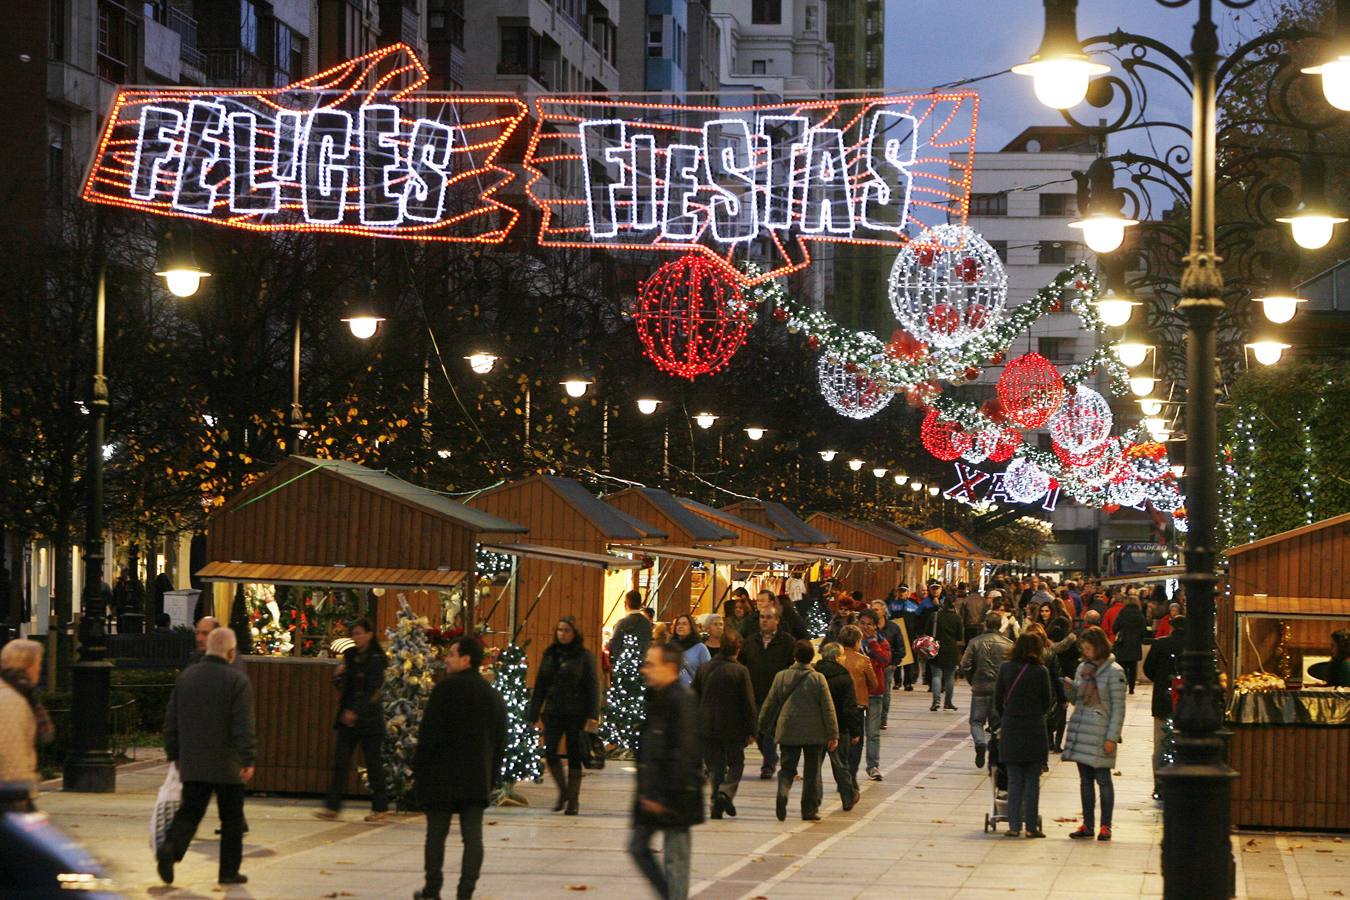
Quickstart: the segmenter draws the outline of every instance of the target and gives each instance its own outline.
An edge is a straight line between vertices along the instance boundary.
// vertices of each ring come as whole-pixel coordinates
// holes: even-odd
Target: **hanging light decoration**
[[[1136,507],[1144,501],[1145,497],[1144,484],[1137,478],[1130,474],[1125,477],[1111,482],[1107,489],[1107,498],[1109,502],[1122,507]]]
[[[1059,408],[1047,421],[1046,426],[1056,443],[1072,453],[1080,453],[1101,444],[1110,436],[1113,420],[1109,404],[1099,392],[1079,384],[1072,393],[1065,397]]]
[[[940,225],[925,231],[897,254],[888,279],[888,294],[894,314],[909,336],[934,348],[945,349],[960,347],[997,324],[1002,318],[1007,297],[1007,281],[1002,263],[993,247],[971,228],[954,225]]]
[[[1060,405],[1064,396],[1064,386],[1062,378],[1053,364],[1040,354],[1030,353],[1020,357],[1007,364],[999,378],[996,389],[998,398],[1008,419],[1024,427],[1041,428]]]
[[[833,409],[849,418],[864,419],[876,414],[886,407],[894,397],[893,392],[887,387],[863,372],[839,360],[826,355],[821,357],[818,363],[818,377],[822,394]]]
[[[989,453],[988,461],[998,463],[1006,462],[1012,459],[1017,449],[1023,442],[1022,435],[1018,431],[1009,428],[1002,430],[998,441],[993,450]]]
[[[1012,460],[1005,470],[1003,477],[1003,487],[1010,500],[1021,503],[1031,503],[1044,496],[1050,488],[1050,476],[1028,459],[1020,457]]]
[[[924,446],[932,455],[941,460],[950,462],[955,460],[971,449],[974,443],[974,436],[964,431],[958,423],[942,420],[936,409],[930,408],[922,422],[920,432],[921,440]]]
[[[690,253],[664,264],[639,286],[632,317],[645,353],[659,369],[671,375],[691,380],[701,375],[716,373],[726,366],[743,344],[754,320],[750,305],[724,267],[709,261],[704,254]]]

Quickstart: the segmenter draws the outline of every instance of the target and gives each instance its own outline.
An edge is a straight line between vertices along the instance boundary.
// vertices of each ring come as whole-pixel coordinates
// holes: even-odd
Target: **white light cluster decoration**
[[[987,429],[976,434],[971,449],[962,454],[962,458],[969,463],[976,464],[986,461],[990,455],[995,451],[1002,437],[1002,433],[996,429]]]
[[[1047,422],[1047,428],[1055,442],[1071,453],[1083,453],[1103,443],[1110,435],[1113,419],[1108,402],[1099,392],[1080,384],[1074,391],[1066,396],[1060,406]]]
[[[1009,499],[1022,503],[1030,503],[1046,494],[1050,488],[1050,476],[1029,460],[1019,457],[1010,462],[1003,474],[1002,486]]]
[[[1170,479],[1163,479],[1145,484],[1145,497],[1159,512],[1170,515],[1182,506],[1183,500],[1175,482]]]
[[[1125,507],[1137,507],[1145,501],[1145,491],[1144,484],[1131,475],[1119,481],[1114,481],[1107,487],[1107,498],[1110,503]]]
[[[890,387],[877,381],[860,368],[850,373],[848,363],[823,355],[818,362],[818,376],[822,394],[831,407],[842,415],[856,419],[869,418],[884,409],[893,399],[894,394]]]
[[[959,347],[996,325],[1002,319],[1007,297],[1007,283],[1003,265],[993,247],[971,228],[955,225],[940,225],[927,230],[898,253],[888,280],[889,299],[896,318],[908,333],[937,350]]]

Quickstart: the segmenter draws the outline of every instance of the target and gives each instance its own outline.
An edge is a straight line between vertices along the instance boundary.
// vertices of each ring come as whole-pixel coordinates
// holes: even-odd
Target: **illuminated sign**
[[[500,149],[528,111],[523,101],[507,97],[463,97],[421,91],[429,76],[409,47],[395,44],[287,86],[270,89],[133,88],[118,90],[82,194],[89,201],[252,230],[333,231],[367,236],[495,243],[503,240],[520,213],[494,197],[514,176],[497,159]]]
[[[848,242],[897,247],[927,226],[964,221],[968,202],[978,101],[973,91],[921,95],[812,101],[760,106],[671,105],[577,97],[542,97],[535,100],[536,125],[523,162],[531,177],[526,189],[542,213],[538,237],[541,245],[705,253],[734,267],[734,255],[764,241],[773,259],[755,281],[779,277],[810,264],[810,241]]]
[[[1011,503],[1020,502],[1029,505],[1039,504],[1043,510],[1053,512],[1057,505],[1061,491],[1059,484],[1051,480],[1043,493],[1029,500],[1018,500],[1010,497],[1004,486],[1004,473],[988,473],[960,462],[955,462],[957,483],[943,492],[945,497],[963,502],[974,503],[981,501]],[[981,497],[980,488],[984,491]]]

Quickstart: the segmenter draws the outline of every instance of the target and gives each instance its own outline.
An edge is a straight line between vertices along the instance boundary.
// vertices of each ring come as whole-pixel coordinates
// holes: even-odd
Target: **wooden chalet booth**
[[[951,554],[943,568],[942,581],[954,584],[964,582],[973,587],[979,586],[983,569],[983,560],[965,543],[946,529],[934,527],[924,530],[920,536],[937,545],[944,551]]]
[[[297,596],[320,597],[320,605],[346,595],[354,615],[375,614],[378,634],[395,621],[400,598],[438,627],[460,616],[471,623],[474,616],[474,572],[480,542],[512,540],[526,532],[522,526],[472,508],[387,474],[344,461],[293,456],[231,498],[206,524],[207,564],[195,574],[216,587],[217,619],[228,622],[234,598],[246,585],[288,588]],[[259,758],[252,790],[317,793],[326,792],[335,740],[333,728],[339,696],[332,683],[336,659],[304,653],[324,653],[333,635],[302,636],[288,656],[243,655],[243,664],[254,686]],[[350,792],[362,791],[354,773],[347,786]]]
[[[529,528],[529,543],[493,545],[484,548],[517,557],[508,595],[495,597],[483,617],[500,644],[512,639],[525,647],[531,678],[546,647],[552,642],[555,625],[564,614],[574,616],[590,649],[599,650],[605,626],[623,615],[624,594],[637,585],[634,573],[651,566],[651,560],[639,556],[649,545],[668,539],[665,531],[604,502],[579,482],[563,477],[541,475],[490,489],[472,498],[470,505],[493,515],[522,523]],[[609,552],[622,548],[623,557]]]
[[[716,582],[718,562],[738,561],[736,555],[722,552],[719,548],[736,540],[738,534],[692,511],[668,492],[656,488],[634,487],[604,496],[604,502],[639,520],[650,523],[666,533],[667,541],[656,545],[618,549],[626,549],[649,556],[655,561],[653,567],[636,572],[637,584],[659,619],[671,619],[686,612],[697,614],[707,608],[718,594]]]
[[[817,512],[807,516],[806,522],[814,529],[829,536],[835,543],[825,554],[833,562],[831,573],[847,591],[861,591],[866,599],[881,599],[904,580],[901,570],[900,550],[907,542],[895,533],[871,524],[823,513]]]
[[[1350,515],[1342,515],[1227,550],[1228,589],[1219,599],[1217,634],[1222,666],[1228,671],[1230,688],[1227,726],[1231,732],[1229,763],[1239,774],[1233,788],[1232,820],[1235,826],[1303,830],[1350,830],[1350,689],[1325,687],[1318,664],[1330,659],[1332,631],[1350,628]]]

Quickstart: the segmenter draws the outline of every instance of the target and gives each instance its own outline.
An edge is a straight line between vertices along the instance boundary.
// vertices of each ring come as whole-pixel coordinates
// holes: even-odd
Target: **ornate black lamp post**
[[[1218,225],[1215,188],[1226,177],[1216,170],[1220,129],[1216,101],[1224,85],[1267,65],[1276,68],[1267,117],[1260,122],[1303,130],[1311,137],[1330,123],[1301,121],[1290,101],[1291,65],[1285,46],[1326,36],[1290,28],[1246,42],[1226,58],[1221,55],[1214,16],[1215,5],[1242,10],[1256,0],[1194,0],[1197,16],[1188,57],[1153,39],[1121,31],[1080,42],[1076,32],[1076,0],[1044,0],[1047,32],[1037,55],[1013,71],[1034,77],[1039,98],[1055,108],[1066,109],[1085,99],[1104,107],[1118,91],[1125,109],[1114,123],[1087,130],[1102,134],[1160,127],[1183,131],[1190,141],[1156,158],[1129,153],[1110,159],[1133,171],[1139,209],[1149,206],[1148,191],[1160,189],[1189,200],[1188,250],[1180,260],[1175,310],[1184,321],[1186,348],[1186,491],[1189,526],[1185,552],[1188,631],[1181,667],[1184,683],[1176,715],[1177,761],[1160,773],[1165,785],[1163,868],[1166,897],[1193,900],[1234,896],[1235,872],[1230,840],[1231,783],[1236,774],[1225,762],[1221,689],[1217,673],[1215,640],[1218,486],[1216,399],[1216,369],[1221,357],[1216,336],[1223,326],[1241,332],[1249,292],[1235,298],[1233,285],[1226,286],[1221,265],[1229,254],[1239,269],[1278,269],[1279,259],[1252,238],[1251,229],[1271,222],[1260,208],[1263,198],[1276,204],[1293,198],[1288,189],[1264,184],[1248,168],[1244,196],[1253,221]],[[1152,72],[1191,90],[1192,126],[1146,120],[1143,72]],[[1340,220],[1324,201],[1320,161],[1303,165],[1303,205],[1287,219],[1308,215],[1323,219],[1302,228],[1314,240]],[[1350,39],[1334,44],[1329,62],[1304,72],[1321,76],[1328,101],[1342,109],[1350,102],[1341,80],[1350,79]],[[1121,64],[1129,81],[1114,75],[1088,82],[1106,68],[1086,55],[1093,48],[1129,48]],[[1162,254],[1180,247],[1183,236],[1173,223],[1161,222],[1149,234]],[[1100,196],[1112,184],[1100,164],[1086,177],[1085,189]],[[1350,0],[1337,0],[1341,30],[1350,29]],[[1162,6],[1180,8],[1193,0],[1157,0]],[[1083,210],[1090,216],[1120,208]]]

